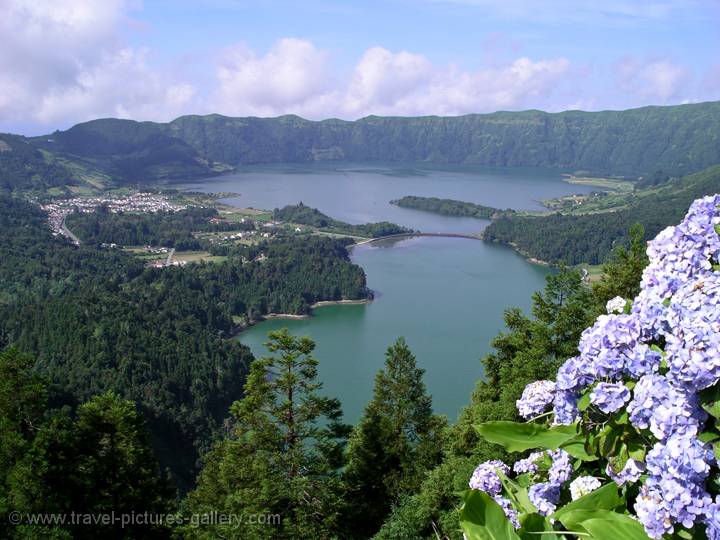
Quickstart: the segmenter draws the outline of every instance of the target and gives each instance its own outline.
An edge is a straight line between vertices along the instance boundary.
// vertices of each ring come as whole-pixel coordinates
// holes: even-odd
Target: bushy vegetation
[[[314,208],[308,207],[301,202],[296,205],[289,205],[273,211],[273,219],[293,223],[311,226],[327,232],[375,238],[397,234],[411,232],[411,230],[389,222],[381,222],[355,225],[333,219]]]

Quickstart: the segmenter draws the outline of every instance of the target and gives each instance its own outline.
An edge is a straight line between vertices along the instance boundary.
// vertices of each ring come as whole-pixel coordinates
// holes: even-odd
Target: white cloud
[[[219,59],[217,69],[218,87],[213,101],[222,107],[221,112],[228,114],[250,114],[263,115],[274,114],[274,111],[289,111],[296,107],[303,107],[330,89],[330,79],[326,53],[315,48],[313,44],[305,40],[287,38],[279,40],[263,57],[243,45],[238,45],[223,52]]]
[[[649,99],[655,102],[664,103],[680,97],[682,93],[688,86],[691,76],[690,72],[684,67],[667,60],[654,60],[642,61],[628,57],[617,65],[617,81],[621,90],[635,97],[639,97],[646,101]]]
[[[0,49],[0,122],[27,121],[50,125],[81,121],[100,116],[142,117],[152,119],[167,119],[181,112],[193,96],[193,88],[181,81],[166,81],[163,73],[147,65],[148,51],[125,47],[118,35],[120,26],[127,21],[126,14],[131,5],[127,0],[55,0],[51,1],[19,0],[3,0],[3,11],[0,20],[0,33],[3,37]]]
[[[545,100],[552,92],[554,86],[560,84],[571,64],[564,58],[536,61],[523,57],[503,66],[470,71],[453,66],[435,66],[424,56],[405,51],[393,52],[381,47],[370,48],[363,54],[346,80],[337,81],[331,80],[327,54],[318,50],[306,40],[280,40],[265,56],[259,56],[242,47],[235,48],[219,65],[217,74],[219,86],[215,95],[214,109],[226,114],[270,116],[291,113],[317,118],[332,116],[355,118],[372,114],[393,115],[459,114],[527,106],[534,98]]]

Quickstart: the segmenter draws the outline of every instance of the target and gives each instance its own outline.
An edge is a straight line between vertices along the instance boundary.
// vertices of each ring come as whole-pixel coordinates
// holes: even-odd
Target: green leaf
[[[625,498],[620,494],[619,489],[613,481],[593,491],[569,503],[556,511],[552,517],[562,522],[566,527],[570,528],[564,521],[566,515],[573,511],[580,510],[612,510],[620,506],[625,504]]]
[[[720,385],[716,385],[700,393],[700,399],[703,409],[715,418],[720,418]]]
[[[521,539],[526,540],[560,540],[559,534],[553,534],[554,530],[552,525],[547,518],[536,513],[527,514],[520,518],[521,523],[521,527],[517,532]]]
[[[594,461],[598,459],[598,457],[588,453],[586,450],[586,440],[577,438],[561,445],[560,447],[568,452],[572,456],[583,461],[589,462],[590,461]]]
[[[460,512],[460,524],[468,540],[520,540],[511,523],[507,518],[502,509],[487,493],[477,490],[472,490],[467,494]]]
[[[509,452],[519,452],[534,448],[556,449],[561,445],[573,439],[577,434],[577,429],[575,425],[565,426],[554,426],[550,428],[539,424],[529,423],[519,423],[507,421],[493,421],[474,426],[478,433],[489,442],[501,445]]]
[[[616,518],[611,519],[590,519],[582,523],[583,528],[589,533],[594,540],[616,540],[620,539],[627,540],[650,540],[645,532],[643,527],[639,522],[624,514],[619,514],[615,513]]]

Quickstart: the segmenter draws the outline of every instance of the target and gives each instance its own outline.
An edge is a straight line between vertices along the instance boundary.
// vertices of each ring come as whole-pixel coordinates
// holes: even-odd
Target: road
[[[64,216],[62,223],[62,229],[63,233],[73,241],[76,245],[80,245],[81,243],[78,237],[71,231],[70,231],[66,225],[65,220],[66,219]]]

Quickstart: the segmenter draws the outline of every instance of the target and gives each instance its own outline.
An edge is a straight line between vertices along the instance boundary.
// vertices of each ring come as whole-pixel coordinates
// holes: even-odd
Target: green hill
[[[544,216],[510,215],[497,219],[484,230],[484,239],[513,245],[525,255],[553,263],[563,262],[572,265],[583,263],[598,264],[604,261],[615,245],[626,242],[629,228],[633,223],[640,223],[644,226],[646,239],[654,238],[663,228],[681,221],[693,199],[720,192],[720,166],[715,166],[698,173],[674,180],[658,188],[639,192],[629,199],[620,199],[624,204],[616,210],[590,214],[572,215],[556,213]]]
[[[650,107],[621,111],[545,113],[540,111],[506,112],[448,117],[369,117],[354,121],[337,120],[309,121],[296,116],[272,118],[234,118],[217,115],[181,117],[167,124],[113,119],[101,119],[77,125],[66,131],[32,139],[38,147],[101,167],[119,180],[137,182],[207,176],[221,170],[246,164],[340,160],[367,162],[426,162],[436,164],[472,164],[503,167],[548,167],[563,170],[638,177],[650,175],[661,169],[673,177],[695,172],[720,162],[720,101],[667,107]]]

